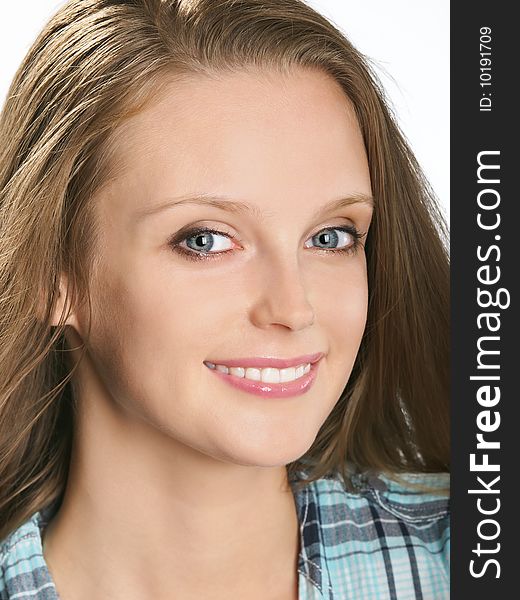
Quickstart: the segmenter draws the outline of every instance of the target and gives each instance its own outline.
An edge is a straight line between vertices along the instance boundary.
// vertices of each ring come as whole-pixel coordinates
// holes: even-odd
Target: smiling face
[[[347,384],[363,334],[367,311],[367,278],[363,236],[355,248],[355,232],[367,233],[372,215],[372,205],[362,201],[372,194],[363,142],[353,110],[337,83],[322,72],[297,70],[290,75],[242,72],[211,79],[197,76],[170,84],[160,98],[126,123],[118,135],[116,157],[123,169],[94,199],[101,233],[96,248],[97,262],[90,289],[93,309],[88,358],[106,400],[141,418],[163,435],[217,459],[244,465],[274,466],[287,464],[305,453]],[[209,368],[206,362],[225,365],[227,360],[259,357],[287,359],[321,352],[325,355],[313,369],[313,384],[300,394],[278,397],[262,395],[229,384],[229,377]],[[84,338],[88,316],[78,311],[74,326]],[[84,379],[82,389],[87,396],[90,383]],[[271,370],[264,377],[277,376]]]

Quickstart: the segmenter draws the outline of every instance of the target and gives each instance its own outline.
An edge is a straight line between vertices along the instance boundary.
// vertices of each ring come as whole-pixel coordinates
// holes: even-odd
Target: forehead
[[[268,198],[274,203],[312,197],[320,198],[337,195],[345,192],[370,194],[370,185],[364,145],[353,108],[337,81],[319,70],[296,69],[290,73],[250,71],[221,74],[210,77],[199,75],[173,80],[165,85],[159,96],[142,111],[125,122],[116,135],[114,144],[116,163],[125,183],[140,192],[125,199],[125,208],[131,208],[133,203],[141,204],[159,196],[207,193],[262,199]]]

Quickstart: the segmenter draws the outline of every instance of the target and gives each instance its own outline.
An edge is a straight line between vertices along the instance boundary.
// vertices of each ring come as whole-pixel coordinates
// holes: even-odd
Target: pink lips
[[[255,381],[229,374],[224,373],[213,368],[208,367],[212,372],[224,382],[236,388],[249,393],[265,397],[282,398],[294,396],[302,394],[309,390],[316,378],[319,365],[319,360],[323,357],[323,353],[303,356],[288,360],[282,359],[253,358],[245,359],[224,360],[216,362],[216,364],[223,364],[230,367],[236,367],[241,366],[246,367],[267,368],[265,367],[285,368],[299,365],[307,363],[311,363],[310,371],[295,381],[282,383],[268,383],[260,381]]]

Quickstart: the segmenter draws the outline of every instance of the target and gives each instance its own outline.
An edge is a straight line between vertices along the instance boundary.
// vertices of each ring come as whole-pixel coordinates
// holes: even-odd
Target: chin
[[[251,440],[245,444],[245,440],[241,440],[239,447],[235,447],[229,454],[227,460],[245,466],[272,467],[278,467],[287,465],[298,459],[306,453],[312,444],[316,436],[316,432],[309,436],[305,436],[301,433],[297,435],[297,431],[291,436],[282,436],[275,440],[260,442],[256,440]],[[253,444],[253,441],[258,442]]]

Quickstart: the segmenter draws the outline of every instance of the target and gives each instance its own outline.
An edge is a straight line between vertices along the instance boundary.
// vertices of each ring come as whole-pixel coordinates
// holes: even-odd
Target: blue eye
[[[353,227],[325,228],[310,238],[318,244],[317,248],[328,250],[347,250],[355,247],[358,241],[361,236],[357,230]],[[354,241],[349,241],[350,237]],[[332,247],[327,245],[332,243]]]
[[[173,250],[191,260],[205,260],[220,257],[220,255],[234,252],[231,241],[231,236],[224,232],[208,228],[196,228],[186,231],[182,231],[170,241],[170,245]],[[360,233],[354,226],[341,226],[324,228],[310,238],[316,246],[305,245],[306,248],[313,247],[328,252],[350,254],[355,254],[361,245],[361,240],[367,233]],[[226,240],[231,243],[231,247],[226,249]]]
[[[201,230],[185,237],[182,241],[186,241],[186,247],[190,250],[207,254],[211,251],[215,253],[228,250],[232,248],[232,243],[230,248],[226,248],[226,241],[230,242],[231,241],[228,235],[223,233],[211,230]]]

